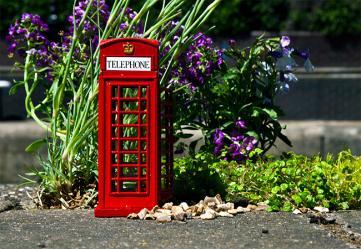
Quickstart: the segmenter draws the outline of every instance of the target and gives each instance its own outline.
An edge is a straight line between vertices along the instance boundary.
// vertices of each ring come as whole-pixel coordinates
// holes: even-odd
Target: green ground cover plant
[[[312,208],[316,206],[323,206],[332,209],[361,209],[361,157],[353,156],[350,151],[342,151],[336,156],[328,155],[324,160],[319,156],[309,157],[292,153],[286,153],[278,159],[272,156],[260,157],[261,151],[258,149],[252,152],[252,158],[243,163],[221,160],[210,153],[202,152],[197,154],[192,158],[179,158],[175,160],[176,184],[176,194],[180,192],[184,193],[190,189],[189,194],[198,197],[198,193],[211,195],[218,191],[225,191],[227,200],[247,199],[252,203],[264,201],[270,206],[269,211],[291,211],[298,207]],[[207,175],[208,179],[217,179],[211,189],[205,189],[195,183],[200,172]]]

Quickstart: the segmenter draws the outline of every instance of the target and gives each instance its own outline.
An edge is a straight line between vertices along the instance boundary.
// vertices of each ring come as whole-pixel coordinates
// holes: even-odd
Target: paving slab
[[[317,249],[352,248],[343,242],[332,236],[318,225],[309,223],[306,217],[283,212],[275,213],[260,212],[240,214],[233,218],[219,218],[210,221],[190,220],[186,224],[175,222],[160,224],[155,221],[129,220],[122,218],[95,218],[92,210],[13,210],[0,213],[0,248],[6,249],[29,248],[267,248],[288,249],[292,248]]]
[[[338,212],[338,216],[347,224],[345,225],[350,225],[349,227],[351,231],[361,234],[361,211],[341,211],[343,212]]]

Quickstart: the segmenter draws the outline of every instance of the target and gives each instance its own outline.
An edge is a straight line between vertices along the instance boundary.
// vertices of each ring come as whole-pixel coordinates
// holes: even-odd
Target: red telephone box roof
[[[106,63],[107,57],[131,57],[138,58],[142,57],[143,60],[146,56],[150,61],[151,71],[156,72],[158,69],[158,50],[159,44],[157,40],[153,40],[141,38],[113,38],[115,39],[103,40],[100,43],[100,65],[102,72],[114,74],[119,74],[119,72],[111,72],[107,71],[106,67]],[[143,72],[138,72],[135,75],[134,72],[128,72],[135,76],[139,75]],[[122,69],[122,73],[128,73],[124,72]]]
[[[157,40],[154,40],[142,38],[112,38],[114,39],[101,40],[100,43],[100,47],[103,48],[115,43],[122,42],[131,42],[144,43],[151,46],[158,47],[158,43],[159,44]]]

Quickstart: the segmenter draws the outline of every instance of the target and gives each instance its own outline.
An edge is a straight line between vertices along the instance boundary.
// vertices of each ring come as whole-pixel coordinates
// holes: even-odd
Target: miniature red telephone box
[[[130,213],[137,212],[143,208],[149,209],[158,204],[161,199],[168,198],[171,193],[173,182],[172,162],[173,158],[171,113],[162,114],[165,118],[161,121],[161,109],[160,92],[158,84],[158,42],[154,40],[135,38],[121,38],[101,41],[100,47],[100,62],[101,72],[99,80],[99,103],[98,134],[99,138],[98,179],[98,205],[95,210],[96,217],[126,216]],[[161,128],[165,131],[166,145],[162,147]],[[165,158],[161,161],[161,148],[165,148]],[[170,111],[169,101],[164,105],[166,113]],[[161,122],[165,122],[166,126],[161,126]],[[162,96],[168,96],[167,92]]]

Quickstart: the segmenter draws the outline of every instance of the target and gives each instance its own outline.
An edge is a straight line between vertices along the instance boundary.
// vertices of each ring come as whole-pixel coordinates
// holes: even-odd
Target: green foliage
[[[333,0],[323,1],[317,4],[309,0],[300,5],[303,7],[294,9],[290,12],[290,22],[295,30],[302,30],[319,31],[324,34],[332,36],[343,35],[357,35],[361,33],[361,2],[352,0]]]
[[[218,193],[225,195],[225,191],[226,187],[215,170],[209,167],[216,159],[213,154],[205,153],[197,153],[194,158],[192,157],[176,158],[174,162],[174,170],[175,178],[174,187],[175,199],[183,201],[198,201],[206,196],[213,196]]]
[[[227,200],[234,200],[240,198],[246,198],[255,203],[262,201],[266,201],[270,207],[269,211],[290,211],[297,207],[305,207],[312,208],[316,206],[324,206],[333,209],[352,209],[361,208],[361,157],[352,156],[351,151],[343,151],[335,158],[330,155],[323,159],[319,156],[315,156],[311,158],[304,156],[291,153],[285,154],[279,159],[272,157],[260,158],[261,151],[257,150],[252,153],[253,160],[249,160],[241,165],[235,162],[219,161],[215,160],[208,165],[207,170],[211,172],[213,176],[216,172],[223,182],[227,187]],[[185,165],[182,167],[187,167],[187,163],[191,160],[192,164],[188,164],[190,171],[195,165],[199,165],[201,160],[185,158],[177,160],[177,165]],[[203,158],[207,158],[205,154],[201,154]]]
[[[288,16],[289,2],[282,0],[259,0],[255,1],[243,0],[227,0],[222,3],[217,11],[210,20],[210,24],[217,26],[217,30],[213,30],[216,34],[228,37],[238,35],[255,30],[277,31],[284,28]]]
[[[319,30],[325,34],[330,35],[338,35],[351,34],[356,35],[361,33],[361,2],[357,0],[329,0],[323,2],[321,8],[317,9],[314,14],[311,18],[312,21],[310,29],[315,30]]]
[[[273,103],[279,86],[277,81],[278,73],[274,59],[270,56],[268,52],[277,48],[279,43],[279,38],[267,39],[259,37],[251,46],[243,49],[239,49],[232,46],[223,52],[228,56],[228,60],[223,66],[222,70],[218,71],[214,76],[203,85],[199,86],[195,92],[188,88],[182,88],[187,94],[178,95],[175,104],[175,112],[176,128],[180,130],[180,126],[189,122],[190,124],[187,129],[195,128],[201,129],[206,139],[206,145],[212,144],[212,135],[217,127],[230,134],[232,130],[234,122],[239,119],[244,120],[247,126],[247,135],[255,137],[259,143],[259,146],[265,151],[271,148],[277,138],[279,138],[287,144],[291,145],[290,141],[282,133],[283,128],[279,123],[278,118],[283,115],[282,110]],[[187,108],[184,108],[184,103],[187,103]]]

